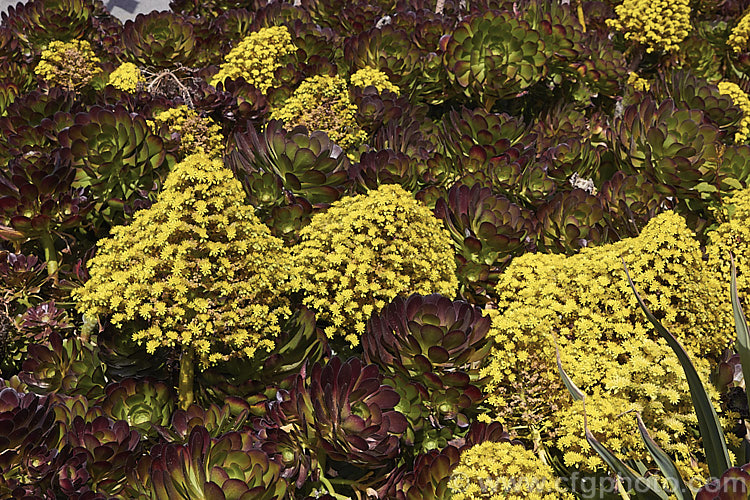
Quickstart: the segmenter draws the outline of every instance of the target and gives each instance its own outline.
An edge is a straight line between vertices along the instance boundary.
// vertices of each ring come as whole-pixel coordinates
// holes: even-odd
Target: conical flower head
[[[244,204],[244,192],[241,185],[219,159],[211,159],[204,154],[195,154],[180,162],[169,175],[157,201],[151,208],[137,212],[131,225],[113,228],[112,236],[100,243],[98,254],[90,263],[91,279],[76,294],[80,310],[88,314],[112,314],[111,321],[116,326],[136,320],[145,320],[149,327],[133,333],[133,340],[146,342],[147,351],[152,352],[158,347],[194,347],[204,364],[237,356],[252,357],[257,349],[273,349],[273,339],[279,332],[279,318],[289,313],[282,291],[282,281],[287,274],[287,254],[282,245],[257,218],[252,207]]]

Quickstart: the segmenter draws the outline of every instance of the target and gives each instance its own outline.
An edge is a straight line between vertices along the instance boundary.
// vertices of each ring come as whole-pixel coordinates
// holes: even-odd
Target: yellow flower
[[[356,345],[370,315],[378,311],[398,294],[419,293],[423,294],[440,293],[453,298],[457,289],[456,267],[450,237],[428,208],[417,201],[399,185],[385,185],[367,194],[345,198],[334,203],[327,211],[314,215],[310,224],[300,231],[301,242],[292,248],[293,261],[291,289],[304,294],[303,303],[316,311],[320,320],[329,324],[324,330],[329,337],[344,336],[352,345]],[[392,213],[391,222],[397,230],[389,234],[383,231],[385,213]],[[360,240],[359,235],[369,235]],[[400,259],[392,258],[395,253]]]
[[[88,41],[82,40],[73,40],[69,42],[52,41],[46,49],[42,51],[41,58],[35,69],[35,73],[51,84],[60,86],[68,90],[73,90],[84,86],[94,77],[101,73],[101,69],[98,65],[100,59],[96,57]]]
[[[366,139],[366,134],[359,126],[356,121],[357,106],[350,101],[347,85],[345,81],[339,76],[318,75],[304,80],[289,99],[284,102],[282,106],[272,110],[270,118],[282,120],[289,129],[302,124],[310,131],[320,130],[326,133],[332,141],[339,145],[342,149],[347,150],[356,147]]]
[[[679,48],[679,44],[688,36],[690,29],[690,16],[691,12],[689,0],[625,0],[622,4],[615,7],[617,18],[606,21],[609,26],[624,33],[626,40],[632,40],[645,46],[646,52],[650,53],[656,50],[667,52],[676,52]]]
[[[254,214],[254,209],[244,203],[245,193],[231,171],[225,168],[222,161],[199,152],[174,166],[156,202],[151,208],[138,211],[130,225],[113,227],[110,237],[99,241],[99,250],[89,265],[91,279],[74,293],[79,311],[89,315],[111,315],[116,324],[146,322],[147,328],[133,333],[133,340],[146,343],[149,353],[161,346],[174,348],[177,343],[195,346],[203,365],[238,356],[252,357],[258,349],[269,350],[280,331],[279,320],[289,316],[288,300],[284,295],[289,274],[289,255],[283,245]],[[201,200],[207,214],[197,222],[194,207]],[[197,242],[192,228],[200,228],[207,241]],[[244,242],[252,251],[239,252],[238,242]],[[227,239],[227,228],[231,226],[235,239]],[[167,239],[161,238],[168,226],[171,233]],[[210,255],[215,251],[224,257],[218,259]]]
[[[165,124],[171,132],[177,132],[180,136],[179,152],[185,155],[202,152],[211,157],[223,157],[224,143],[224,138],[221,132],[221,126],[215,123],[211,117],[200,117],[195,110],[183,105],[175,108],[171,108],[158,114],[154,117],[155,129]],[[196,200],[197,210],[200,215],[206,214],[205,201]]]
[[[399,94],[399,88],[390,82],[388,75],[375,68],[365,67],[355,72],[350,79],[352,85],[358,87],[363,88],[369,86],[375,86],[379,92],[386,90]]]
[[[270,88],[274,86],[274,71],[281,66],[281,59],[285,56],[294,52],[296,48],[291,41],[291,36],[287,28],[283,26],[276,27],[264,28],[245,37],[226,57],[218,72],[211,81],[211,85],[215,86],[220,82],[224,82],[227,78],[236,79],[241,77],[264,93]]]
[[[572,500],[574,496],[559,485],[553,469],[532,452],[525,449],[520,445],[507,442],[498,442],[488,441],[471,447],[461,453],[460,462],[452,472],[448,484],[452,500],[475,500],[483,499],[500,500],[523,499],[546,500]]]
[[[122,63],[122,64],[109,75],[109,84],[120,90],[131,93],[133,93],[146,82],[145,78],[139,68],[134,64],[130,62]]]
[[[738,23],[732,30],[728,38],[727,43],[735,53],[748,52],[748,42],[750,35],[750,10],[745,13]]]

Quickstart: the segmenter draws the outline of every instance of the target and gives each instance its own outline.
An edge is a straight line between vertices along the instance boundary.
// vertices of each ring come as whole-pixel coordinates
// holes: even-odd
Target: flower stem
[[[190,346],[183,350],[180,360],[179,385],[178,390],[180,408],[186,411],[194,399],[193,385],[194,381],[194,364],[195,352],[194,347]]]
[[[48,275],[56,280],[56,274],[59,266],[57,253],[55,248],[54,241],[50,233],[48,232],[41,235],[41,243],[44,250]]]
[[[81,328],[80,339],[85,342],[88,342],[92,333],[97,329],[98,325],[98,318],[85,315],[83,317],[83,324]]]

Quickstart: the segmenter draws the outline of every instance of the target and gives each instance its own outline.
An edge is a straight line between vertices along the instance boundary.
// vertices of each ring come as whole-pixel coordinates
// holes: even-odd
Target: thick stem
[[[82,341],[87,342],[89,341],[92,333],[98,330],[98,318],[85,315],[83,317],[83,324],[81,330],[80,337]]]
[[[48,275],[56,279],[56,275],[58,268],[58,258],[53,239],[50,233],[48,232],[41,236],[41,243],[43,247],[45,255],[45,259],[47,266]]]
[[[183,350],[180,361],[179,386],[178,388],[179,404],[183,410],[187,410],[194,399],[193,385],[194,381],[194,364],[195,352],[194,347],[190,346]]]

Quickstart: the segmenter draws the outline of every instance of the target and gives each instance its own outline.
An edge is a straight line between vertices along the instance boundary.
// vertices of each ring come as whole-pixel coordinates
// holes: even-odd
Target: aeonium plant
[[[195,365],[198,361],[204,367],[234,357],[253,358],[273,349],[281,320],[290,313],[283,291],[283,281],[288,274],[285,248],[257,218],[252,207],[245,204],[242,186],[221,161],[201,153],[190,156],[173,168],[154,206],[136,213],[132,224],[113,228],[111,237],[100,241],[98,253],[89,264],[91,279],[73,294],[80,311],[88,316],[111,315],[111,322],[116,328],[134,321],[145,321],[145,327],[132,333],[133,340],[145,344],[148,352],[153,354],[159,346],[175,351],[180,355],[179,399],[181,408],[186,409],[193,400],[193,382]]]

